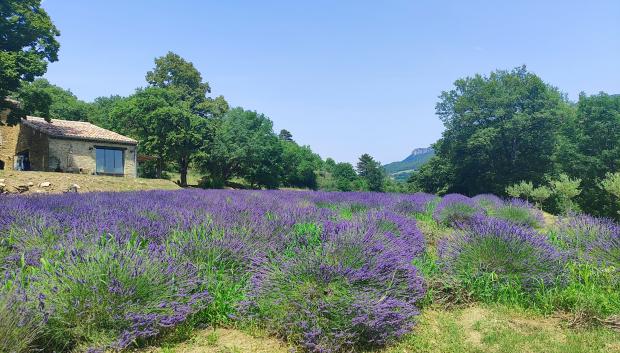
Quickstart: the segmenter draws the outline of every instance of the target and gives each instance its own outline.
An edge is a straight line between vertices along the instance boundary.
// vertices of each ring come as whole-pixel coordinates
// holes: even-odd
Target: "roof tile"
[[[86,122],[53,119],[49,122],[42,118],[29,116],[21,121],[23,124],[52,137],[94,141],[109,142],[135,145],[138,141],[122,135]]]

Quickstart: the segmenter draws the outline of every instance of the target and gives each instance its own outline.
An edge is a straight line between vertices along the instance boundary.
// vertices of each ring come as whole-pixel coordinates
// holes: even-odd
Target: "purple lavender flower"
[[[581,215],[571,215],[558,221],[557,232],[557,238],[561,245],[570,252],[573,258],[578,261],[584,261],[607,267],[611,267],[620,272],[620,226],[611,219],[601,218],[580,214]]]
[[[466,225],[474,216],[484,214],[483,209],[472,199],[466,196],[459,194],[448,194],[442,198],[435,208],[433,215],[434,219],[438,222],[447,225]]]
[[[546,285],[554,283],[561,277],[565,260],[565,256],[547,242],[546,237],[529,228],[524,227],[502,220],[486,217],[475,217],[468,227],[460,229],[451,237],[444,239],[439,243],[438,250],[441,265],[447,273],[461,279],[473,279],[486,274],[494,274],[500,281],[512,283],[526,287],[536,286],[542,283]]]

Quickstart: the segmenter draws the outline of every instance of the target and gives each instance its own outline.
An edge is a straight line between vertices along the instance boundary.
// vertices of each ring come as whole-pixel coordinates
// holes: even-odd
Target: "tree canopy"
[[[17,97],[21,103],[23,111],[29,115],[48,117],[50,118],[77,121],[89,121],[94,109],[88,104],[78,99],[71,91],[52,84],[46,79],[40,78],[31,83],[24,83],[18,92]],[[38,104],[44,101],[46,104]]]
[[[58,57],[59,44],[56,39],[60,34],[48,15],[41,7],[41,0],[5,0],[0,3],[0,109],[11,108],[11,113],[9,117],[9,123],[15,123],[26,114],[25,112],[4,99],[17,91],[21,86],[23,82],[32,82],[37,76],[41,76],[46,72],[48,63],[57,61]],[[32,99],[42,99],[37,102],[38,109],[45,111],[45,105],[50,102],[45,96],[33,96]]]
[[[279,185],[282,165],[282,146],[277,136],[273,131],[273,124],[267,117],[254,111],[248,111],[241,108],[235,108],[226,113],[222,118],[217,121],[217,125],[214,129],[214,135],[210,143],[204,145],[197,160],[197,164],[208,177],[212,186],[221,186],[233,177],[243,178],[249,182],[252,187],[261,187],[274,188]]]
[[[434,146],[437,156],[433,158],[414,175],[414,182],[436,192],[457,192],[470,195],[486,192],[502,194],[507,186],[523,180],[541,182],[546,175],[554,171],[553,160],[562,124],[568,119],[570,112],[568,102],[557,89],[543,82],[540,78],[522,66],[511,71],[496,71],[487,76],[478,75],[457,80],[452,90],[443,92],[435,109],[446,128],[441,138]]]
[[[373,157],[368,154],[363,154],[359,159],[356,167],[359,175],[366,183],[369,191],[383,191],[384,183],[385,176],[384,171],[380,163],[376,161]]]

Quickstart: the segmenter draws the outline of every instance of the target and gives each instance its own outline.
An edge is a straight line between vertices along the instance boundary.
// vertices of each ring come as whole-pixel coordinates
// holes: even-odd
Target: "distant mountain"
[[[402,161],[389,163],[383,166],[384,170],[396,180],[405,181],[408,179],[412,172],[418,169],[434,155],[434,149],[430,148],[417,148],[413,150],[411,154]]]

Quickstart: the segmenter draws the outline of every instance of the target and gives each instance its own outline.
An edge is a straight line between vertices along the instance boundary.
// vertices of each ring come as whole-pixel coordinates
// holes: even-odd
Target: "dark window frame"
[[[125,155],[127,148],[122,147],[110,146],[106,146],[94,145],[95,153],[95,175],[114,176],[125,176]],[[122,173],[103,172],[99,172],[97,166],[98,166],[97,157],[97,150],[106,150],[121,151],[121,165]]]

